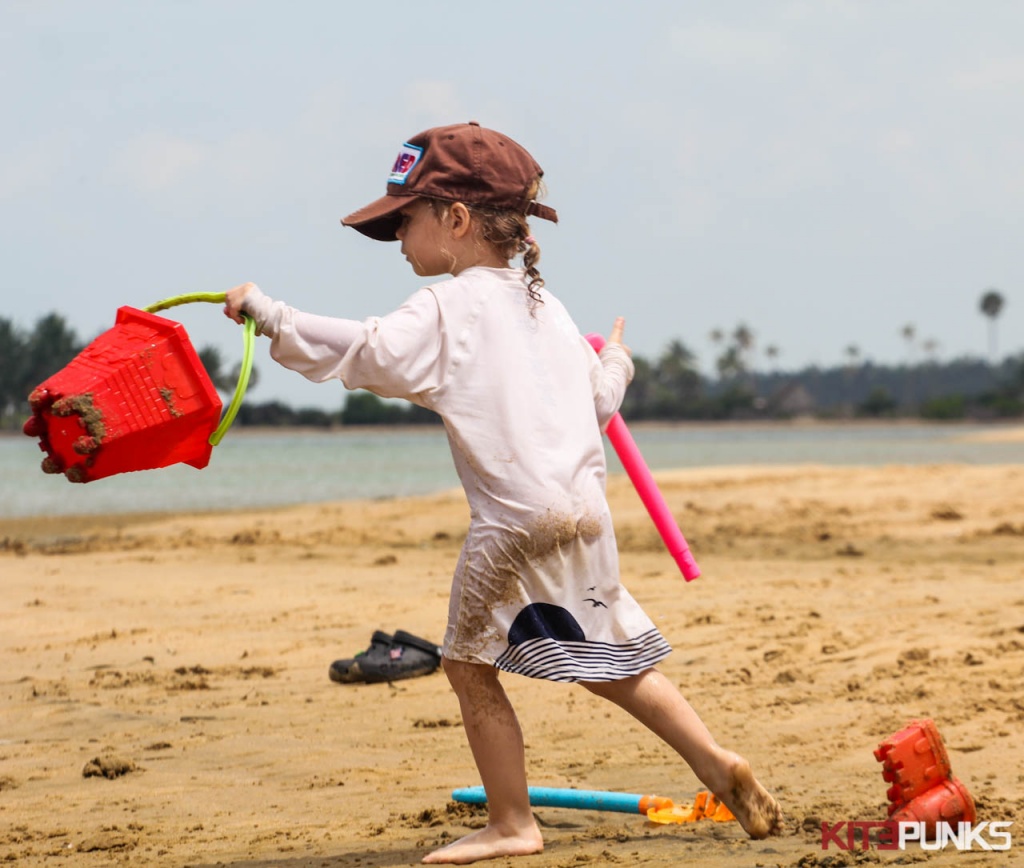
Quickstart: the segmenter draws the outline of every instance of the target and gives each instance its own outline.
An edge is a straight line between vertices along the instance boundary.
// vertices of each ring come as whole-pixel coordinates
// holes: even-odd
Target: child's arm
[[[254,284],[245,284],[227,292],[226,315],[237,320],[243,310],[252,316],[259,330],[271,338],[271,355],[275,361],[315,382],[338,378],[350,389],[364,388],[384,397],[398,397],[427,405],[426,394],[438,385],[444,364],[437,303],[433,293],[426,289],[416,293],[395,311],[383,317],[371,317],[364,322],[309,314],[267,297]]]
[[[594,361],[591,365],[591,377],[596,413],[602,431],[618,411],[624,398],[626,389],[633,377],[635,370],[630,355],[630,350],[622,342],[624,319],[620,317],[616,319],[611,333],[603,349],[595,356],[589,342],[583,339],[588,355]]]
[[[258,332],[272,339],[271,356],[285,367],[294,370],[315,381],[326,380],[332,376],[339,360],[345,356],[349,349],[363,334],[365,326],[357,321],[305,313],[266,296],[255,284],[247,283],[228,291],[226,297],[225,314],[239,323],[243,311],[254,318]]]

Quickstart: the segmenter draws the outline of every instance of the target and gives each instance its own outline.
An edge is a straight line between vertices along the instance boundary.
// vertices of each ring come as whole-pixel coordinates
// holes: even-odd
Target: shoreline
[[[458,485],[442,429],[413,427],[372,427],[325,432],[312,429],[242,429],[232,449],[230,435],[205,472],[179,467],[119,475],[91,486],[71,486],[63,479],[44,478],[38,468],[36,442],[5,440],[5,508],[0,513],[0,538],[17,532],[52,537],[81,532],[105,518],[125,526],[186,511],[214,514],[246,507],[247,499],[266,511],[281,506],[396,497],[441,491]],[[871,466],[958,463],[1024,463],[1024,426],[1001,424],[994,426],[864,422],[814,422],[759,423],[673,423],[641,422],[630,426],[655,475],[702,468],[823,463],[830,466]],[[251,466],[262,466],[261,487],[246,495],[237,483],[247,477]],[[316,456],[329,470],[318,479],[305,471],[306,456]],[[620,461],[608,445],[609,479],[623,472]],[[37,527],[51,518],[55,527],[46,531]]]
[[[67,513],[9,517],[0,516],[0,553],[22,546],[59,546],[91,535],[108,533],[112,530],[119,534],[134,527],[181,521],[203,521],[234,516],[264,517],[306,511],[351,508],[376,504],[426,503],[436,498],[455,498],[465,502],[465,494],[459,485],[424,494],[313,500],[279,504],[245,505],[205,509],[180,509]],[[748,477],[766,478],[825,472],[830,470],[867,471],[888,467],[898,471],[919,468],[933,472],[942,468],[968,468],[977,466],[952,462],[912,465],[832,465],[809,462],[792,464],[745,464],[666,468],[652,471],[660,487],[664,485],[680,486],[714,478],[729,479]],[[608,474],[609,493],[617,486],[636,493],[624,471]],[[992,464],[985,467],[1003,469],[1009,472],[1019,468],[1017,464]],[[1020,440],[1004,441],[985,440],[980,442],[1024,442],[1024,429],[1020,429]]]
[[[873,419],[866,418],[826,419],[814,417],[796,417],[788,419],[713,420],[625,420],[630,428],[654,430],[663,429],[726,430],[796,428],[857,428],[918,427],[941,428],[975,427],[1012,432],[1014,437],[1024,437],[1024,421],[1018,418],[981,420],[977,419],[933,420],[918,418]],[[443,424],[373,425],[295,426],[233,425],[226,436],[236,436],[276,434],[341,434],[443,432]],[[13,428],[0,428],[0,438],[26,436],[19,427]]]

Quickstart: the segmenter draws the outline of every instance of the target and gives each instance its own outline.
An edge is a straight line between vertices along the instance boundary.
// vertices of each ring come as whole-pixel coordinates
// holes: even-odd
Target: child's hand
[[[225,315],[229,318],[240,324],[245,324],[242,315],[244,300],[247,294],[257,286],[254,283],[248,282],[230,289],[226,293],[226,301],[224,309]]]
[[[620,345],[625,352],[631,356],[631,349],[622,343],[622,339],[624,328],[624,317],[617,317],[612,330],[607,340],[607,343]]]

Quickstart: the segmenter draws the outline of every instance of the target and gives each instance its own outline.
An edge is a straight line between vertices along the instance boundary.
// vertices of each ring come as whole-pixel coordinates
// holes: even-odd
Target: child
[[[546,290],[536,266],[540,250],[527,225],[529,215],[557,222],[556,211],[536,201],[543,171],[525,150],[510,139],[473,122],[426,130],[403,145],[388,180],[386,195],[341,221],[375,240],[397,240],[417,276],[453,275],[418,291],[393,313],[361,322],[310,315],[270,299],[251,283],[229,290],[225,313],[240,323],[243,310],[271,340],[271,357],[316,382],[339,377],[349,389],[363,388],[385,397],[401,397],[438,412],[445,424],[455,464],[471,508],[471,524],[454,575],[442,664],[460,704],[465,731],[488,798],[488,826],[424,857],[426,863],[460,863],[542,851],[543,842],[529,805],[523,739],[516,716],[498,679],[501,670],[554,681],[575,682],[623,707],[673,747],[754,838],[775,834],[781,830],[781,811],[741,757],[719,747],[690,705],[654,666],[672,650],[619,581],[618,555],[606,496],[602,429],[617,411],[634,371],[619,317],[599,357],[584,339],[559,301]],[[511,268],[510,261],[521,253],[524,268]]]

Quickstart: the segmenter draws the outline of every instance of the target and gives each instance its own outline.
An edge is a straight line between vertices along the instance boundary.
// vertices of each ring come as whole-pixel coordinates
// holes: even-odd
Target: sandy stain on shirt
[[[522,580],[524,572],[580,540],[588,541],[599,538],[605,530],[600,516],[587,513],[581,516],[549,510],[523,526],[509,530],[491,544],[467,558],[463,568],[461,597],[455,654],[460,659],[472,659],[501,637],[494,623],[493,613],[517,603],[524,606],[532,602],[524,590]]]

